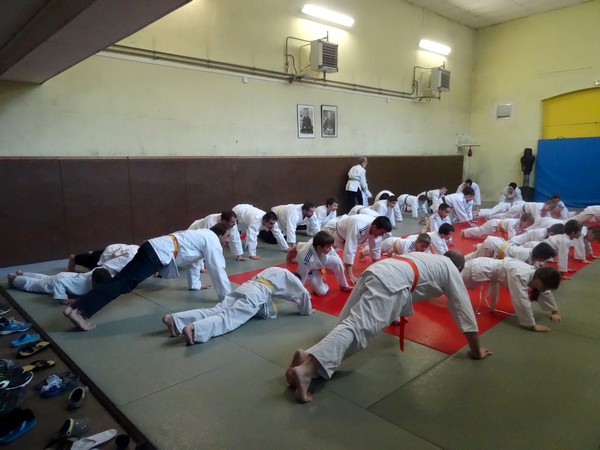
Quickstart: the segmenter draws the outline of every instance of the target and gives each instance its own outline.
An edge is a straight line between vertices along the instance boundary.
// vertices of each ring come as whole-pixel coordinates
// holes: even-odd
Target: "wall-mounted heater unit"
[[[430,84],[429,89],[432,91],[442,92],[446,92],[450,91],[450,71],[447,70],[441,67],[436,67],[431,69]]]
[[[311,42],[310,51],[310,64],[313,71],[328,73],[333,73],[338,72],[338,44],[331,43],[323,40],[316,40]]]

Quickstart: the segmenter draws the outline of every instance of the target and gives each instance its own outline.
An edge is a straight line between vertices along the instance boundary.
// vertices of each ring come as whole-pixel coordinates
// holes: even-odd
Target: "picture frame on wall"
[[[321,136],[324,138],[336,138],[338,135],[338,110],[337,106],[327,105],[321,105]]]
[[[309,138],[315,138],[315,110],[313,105],[297,104],[297,122],[298,138],[302,139]]]

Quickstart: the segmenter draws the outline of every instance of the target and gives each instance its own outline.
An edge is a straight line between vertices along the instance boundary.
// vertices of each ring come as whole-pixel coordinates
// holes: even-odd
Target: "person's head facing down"
[[[519,223],[519,227],[522,229],[528,228],[534,224],[535,220],[534,216],[530,213],[523,213],[520,218]]]
[[[330,198],[326,199],[325,204],[328,214],[329,213],[333,211],[337,211],[338,207],[338,203],[335,197],[328,197]]]
[[[221,213],[220,222],[228,228],[230,229],[234,227],[237,223],[237,217],[236,213],[232,210],[229,211],[225,211]]]
[[[532,249],[531,258],[535,266],[540,267],[544,265],[548,259],[552,258],[556,256],[556,252],[549,244],[545,242],[541,242]]]
[[[469,201],[473,201],[475,197],[475,193],[472,187],[465,187],[462,191],[463,194],[465,198],[465,200]]]
[[[397,204],[397,197],[392,195],[387,197],[387,207],[390,208],[394,208]]]
[[[508,186],[508,193],[513,193],[517,187],[517,184],[514,182],[510,182]]]
[[[429,247],[431,243],[431,238],[429,234],[425,233],[420,233],[415,241],[415,252],[425,252]]]
[[[556,268],[550,267],[541,267],[536,270],[533,277],[528,286],[530,289],[530,300],[537,300],[541,293],[547,290],[556,290],[560,285],[561,278],[560,273]]]
[[[443,239],[448,240],[450,239],[454,231],[454,229],[453,225],[446,223],[442,223],[444,224],[441,224],[438,230],[438,233]]]
[[[312,244],[317,254],[324,254],[328,253],[331,249],[334,243],[334,239],[332,235],[325,231],[320,231],[314,235]]]
[[[568,235],[571,239],[576,239],[580,237],[581,235],[582,225],[574,219],[570,219],[572,220],[567,221],[564,226],[564,234]]]
[[[112,277],[110,273],[107,269],[100,267],[95,269],[94,270],[92,274],[92,286],[95,287],[111,279]]]
[[[390,196],[390,194],[388,193],[384,193],[380,195],[379,199],[381,200],[385,200],[389,198]]]
[[[272,230],[275,225],[277,222],[277,215],[272,211],[268,211],[262,218],[262,225],[268,230]]]
[[[221,245],[225,245],[228,242],[230,234],[230,229],[226,226],[221,223],[219,223],[210,228],[211,232],[212,231],[218,236],[219,240],[221,243]]]
[[[303,204],[301,208],[303,217],[309,218],[313,216],[315,211],[315,207],[314,203],[310,202],[307,202]]]
[[[450,213],[450,207],[449,205],[445,203],[441,203],[438,208],[438,211],[437,211],[440,217],[443,218],[447,217]]]
[[[458,270],[460,273],[463,269],[465,264],[465,258],[463,254],[455,250],[450,250],[442,255],[450,259],[454,265]]]
[[[469,186],[471,187],[473,182],[472,179],[468,178],[464,181],[464,184]]]
[[[386,232],[388,233],[392,231],[392,226],[390,221],[388,217],[384,216],[378,216],[372,222],[369,230],[369,234],[374,235],[379,237],[384,235]]]
[[[421,205],[427,202],[427,196],[424,194],[422,194],[418,196],[418,203]]]
[[[561,223],[557,223],[550,226],[547,230],[548,237],[549,236],[551,236],[565,233],[565,225]]]
[[[593,241],[600,242],[600,227],[587,227],[586,239],[591,242]]]

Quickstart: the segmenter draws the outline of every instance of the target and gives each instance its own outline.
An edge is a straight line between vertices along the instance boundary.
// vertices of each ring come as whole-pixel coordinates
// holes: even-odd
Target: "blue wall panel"
[[[535,165],[535,200],[539,202],[545,201],[553,194],[559,194],[564,203],[569,207],[581,208],[591,205],[600,205],[600,136],[591,138],[572,138],[545,140],[539,140],[537,157]]]

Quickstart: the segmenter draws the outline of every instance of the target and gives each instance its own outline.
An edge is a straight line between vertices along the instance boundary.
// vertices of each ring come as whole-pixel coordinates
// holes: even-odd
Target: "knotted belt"
[[[414,276],[413,282],[410,291],[411,293],[415,290],[418,283],[419,273],[416,264],[411,260],[407,258],[399,256],[394,258],[403,261],[409,264],[413,270]],[[403,351],[404,349],[404,336],[405,326],[408,321],[404,316],[400,316],[399,342],[400,350]]]

